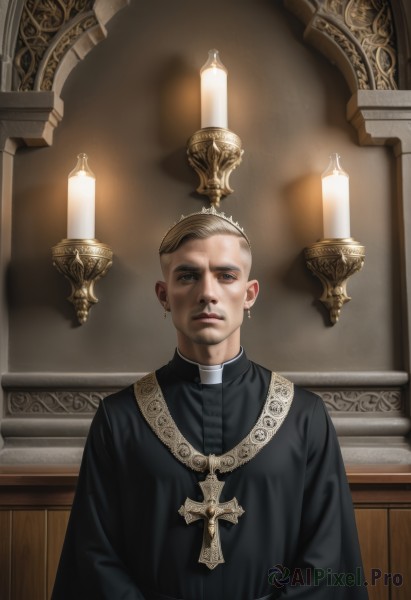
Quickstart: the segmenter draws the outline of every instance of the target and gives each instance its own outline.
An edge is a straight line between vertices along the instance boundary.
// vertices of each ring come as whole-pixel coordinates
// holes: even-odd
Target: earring
[[[249,309],[247,309],[247,315],[248,319],[251,319],[251,310]]]
[[[164,319],[168,318],[167,317],[167,312],[168,311],[164,310]]]

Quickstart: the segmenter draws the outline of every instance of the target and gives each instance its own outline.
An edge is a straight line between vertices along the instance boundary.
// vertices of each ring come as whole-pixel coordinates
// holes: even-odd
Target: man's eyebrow
[[[172,270],[175,272],[183,272],[181,271],[188,272],[186,271],[193,272],[199,272],[201,268],[186,264],[181,264],[183,265],[179,265]]]
[[[175,272],[200,272],[202,269],[196,266],[187,264],[177,265],[173,270]],[[211,271],[233,271],[240,272],[241,268],[235,265],[217,265],[210,268]]]
[[[214,271],[237,271],[237,272],[241,271],[240,267],[239,267],[235,265],[219,265],[221,266],[212,267],[211,270]]]

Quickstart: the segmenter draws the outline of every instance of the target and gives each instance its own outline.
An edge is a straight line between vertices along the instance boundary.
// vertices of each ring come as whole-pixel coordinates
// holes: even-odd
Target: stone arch
[[[323,53],[326,57],[337,65],[342,72],[352,93],[361,90],[396,90],[399,86],[397,39],[390,0],[284,0],[285,7],[296,15],[306,26],[304,38]],[[403,19],[402,27],[406,26]]]
[[[87,55],[90,50],[107,36],[105,24],[122,8],[128,4],[129,0],[55,0],[55,2],[45,3],[38,0],[25,0],[21,13],[13,60],[12,91],[52,91],[59,94],[71,70]]]
[[[399,88],[403,90],[407,89],[411,89],[411,2],[408,0],[399,0],[391,3],[396,32],[397,40],[398,74],[399,72]]]
[[[318,49],[342,71],[352,93],[358,90],[394,90],[407,85],[411,66],[406,64],[410,42],[406,24],[408,16],[401,1],[392,6],[390,0],[283,0],[284,6],[306,25],[304,39]],[[122,8],[128,4],[129,0],[57,0],[52,3],[44,3],[39,0],[17,0],[9,3],[9,12],[12,5],[14,17],[21,14],[12,55],[13,75],[9,89],[13,91],[53,91],[59,94],[69,74],[79,61],[83,59],[91,49],[106,37],[105,24]]]

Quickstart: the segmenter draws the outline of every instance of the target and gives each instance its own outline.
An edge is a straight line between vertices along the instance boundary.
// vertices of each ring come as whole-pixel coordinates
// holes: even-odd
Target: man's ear
[[[247,282],[246,297],[245,301],[244,306],[245,309],[249,309],[252,307],[256,300],[259,292],[259,284],[257,280],[251,280]]]
[[[167,286],[166,282],[162,281],[157,281],[155,285],[155,291],[158,299],[160,303],[167,312],[169,309],[168,299],[167,292]]]

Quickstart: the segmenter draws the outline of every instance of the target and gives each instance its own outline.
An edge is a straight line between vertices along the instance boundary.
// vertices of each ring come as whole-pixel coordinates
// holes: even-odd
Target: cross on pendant
[[[187,524],[189,524],[200,519],[204,519],[203,542],[198,562],[206,564],[209,569],[214,569],[219,563],[225,563],[221,547],[218,519],[222,519],[238,524],[238,518],[245,512],[238,502],[236,498],[224,503],[219,503],[220,494],[225,484],[223,481],[219,481],[214,473],[209,473],[205,480],[199,483],[203,493],[204,498],[203,502],[197,502],[187,498],[185,502],[178,511],[180,515],[184,517]]]

